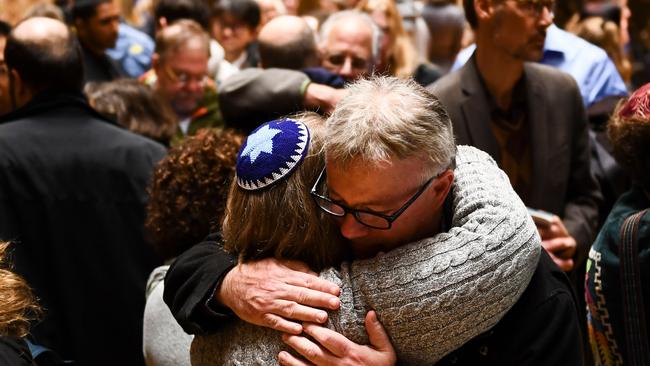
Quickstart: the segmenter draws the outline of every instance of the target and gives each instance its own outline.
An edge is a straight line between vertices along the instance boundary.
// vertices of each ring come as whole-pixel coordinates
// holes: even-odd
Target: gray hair
[[[327,122],[328,132],[325,147],[327,158],[343,165],[360,160],[372,165],[397,159],[416,157],[423,159],[426,165],[423,172],[423,180],[448,168],[454,168],[456,149],[451,121],[440,101],[431,93],[411,79],[378,76],[367,79],[358,80],[347,87],[349,92],[339,103]]]
[[[381,30],[370,16],[367,14],[358,10],[344,10],[346,11],[341,11],[331,14],[321,26],[319,37],[319,42],[321,44],[327,40],[334,24],[341,20],[348,18],[356,18],[363,21],[371,28],[372,38],[372,53],[373,63],[377,61],[379,57],[379,50],[381,38],[383,35]]]

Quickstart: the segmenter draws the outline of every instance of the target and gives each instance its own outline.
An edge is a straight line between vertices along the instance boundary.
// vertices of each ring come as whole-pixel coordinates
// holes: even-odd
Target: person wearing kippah
[[[237,170],[237,186],[233,185],[223,228],[226,250],[231,252],[230,260],[216,242],[203,242],[180,256],[167,273],[164,299],[186,332],[197,334],[191,351],[194,364],[302,364],[299,354],[315,364],[342,364],[356,356],[372,365],[400,363],[431,365],[473,338],[479,339],[515,307],[532,279],[542,276],[548,285],[562,287],[548,278],[549,257],[540,259],[539,237],[525,208],[493,160],[477,149],[454,146],[450,121],[439,102],[415,82],[381,77],[355,83],[329,119],[324,133],[310,127],[308,154],[320,152],[317,138],[323,139],[326,163],[316,167],[308,155],[300,163],[304,134],[294,132],[296,148],[287,148],[281,123],[274,121],[255,130],[241,149]],[[344,246],[344,261],[338,266],[327,268],[332,261],[337,262],[337,239],[326,235],[332,222]],[[279,334],[270,328],[288,333],[282,338],[295,352],[280,343]],[[271,203],[265,211],[252,210],[267,199]],[[302,189],[286,191],[292,182],[300,182]],[[311,212],[325,216],[316,225]],[[301,322],[324,323],[325,327]],[[309,269],[321,271],[318,278]],[[298,336],[304,331],[311,339]],[[390,345],[379,320],[390,338]],[[378,101],[371,106],[365,100]]]

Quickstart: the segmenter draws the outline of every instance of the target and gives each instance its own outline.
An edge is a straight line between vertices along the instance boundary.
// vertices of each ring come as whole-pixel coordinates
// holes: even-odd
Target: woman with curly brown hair
[[[40,309],[30,288],[24,279],[7,269],[5,261],[9,244],[0,241],[0,357],[0,365],[32,365],[32,358],[28,348],[23,338],[29,333],[29,322],[40,314]]]
[[[170,150],[169,154],[156,167],[149,190],[150,197],[147,208],[145,227],[150,242],[165,260],[171,260],[194,244],[200,242],[208,233],[219,231],[231,179],[233,175],[238,151],[244,137],[232,130],[204,129]],[[189,365],[189,357],[188,350],[191,337],[184,333],[172,317],[162,299],[164,287],[162,281],[169,266],[155,268],[150,276],[147,286],[147,300],[144,317],[144,355],[148,365]]]

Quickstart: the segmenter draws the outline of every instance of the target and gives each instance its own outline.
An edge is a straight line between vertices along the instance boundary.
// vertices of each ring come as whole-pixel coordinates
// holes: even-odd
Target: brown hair
[[[122,79],[103,83],[88,83],[84,90],[92,106],[101,114],[109,118],[114,119],[122,126],[135,133],[148,137],[168,146],[176,131],[177,125],[177,117],[167,102],[150,88],[133,79]]]
[[[407,78],[412,76],[418,64],[418,56],[417,51],[403,25],[402,18],[398,10],[394,0],[363,0],[357,4],[357,9],[366,13],[372,16],[374,11],[383,11],[388,21],[388,32],[390,32],[393,38],[392,51],[390,55],[388,55],[387,66],[388,75],[403,78]],[[384,34],[383,37],[388,37],[388,34]]]
[[[34,296],[30,288],[24,279],[9,270],[5,262],[9,243],[4,242],[0,242],[0,330],[0,336],[23,337],[29,333],[29,321],[36,318],[41,315],[41,310],[37,304]]]
[[[648,154],[648,146],[650,146],[650,82],[638,89],[624,102],[619,103],[608,124],[608,134],[613,150],[613,154],[619,164],[625,168],[631,176],[641,184],[645,191],[650,192],[650,154]]]
[[[158,163],[153,175],[153,180],[148,190],[150,197],[147,207],[147,216],[145,223],[149,240],[165,259],[175,257],[204,238],[210,232],[218,231],[223,216],[229,184],[233,176],[238,150],[243,140],[243,136],[233,130],[203,129],[194,136],[187,138],[179,145],[171,149],[167,157]]]
[[[235,181],[231,184],[223,227],[223,232],[226,250],[232,253],[238,253],[241,261],[257,260],[269,257],[298,260],[305,262],[314,270],[319,270],[339,263],[342,259],[343,247],[336,227],[329,217],[320,210],[310,196],[310,188],[325,165],[322,149],[325,132],[325,125],[322,117],[314,113],[304,113],[293,118],[306,124],[310,131],[309,153],[298,168],[282,180],[269,188],[256,191],[247,191],[239,187]]]

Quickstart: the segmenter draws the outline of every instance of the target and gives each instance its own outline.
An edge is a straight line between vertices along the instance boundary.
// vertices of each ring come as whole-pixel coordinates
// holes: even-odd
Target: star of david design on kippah
[[[308,151],[310,137],[308,127],[301,122],[290,119],[281,119],[265,123],[251,133],[239,151],[236,168],[237,184],[242,188],[248,190],[258,190],[272,185],[286,177],[302,162]]]

